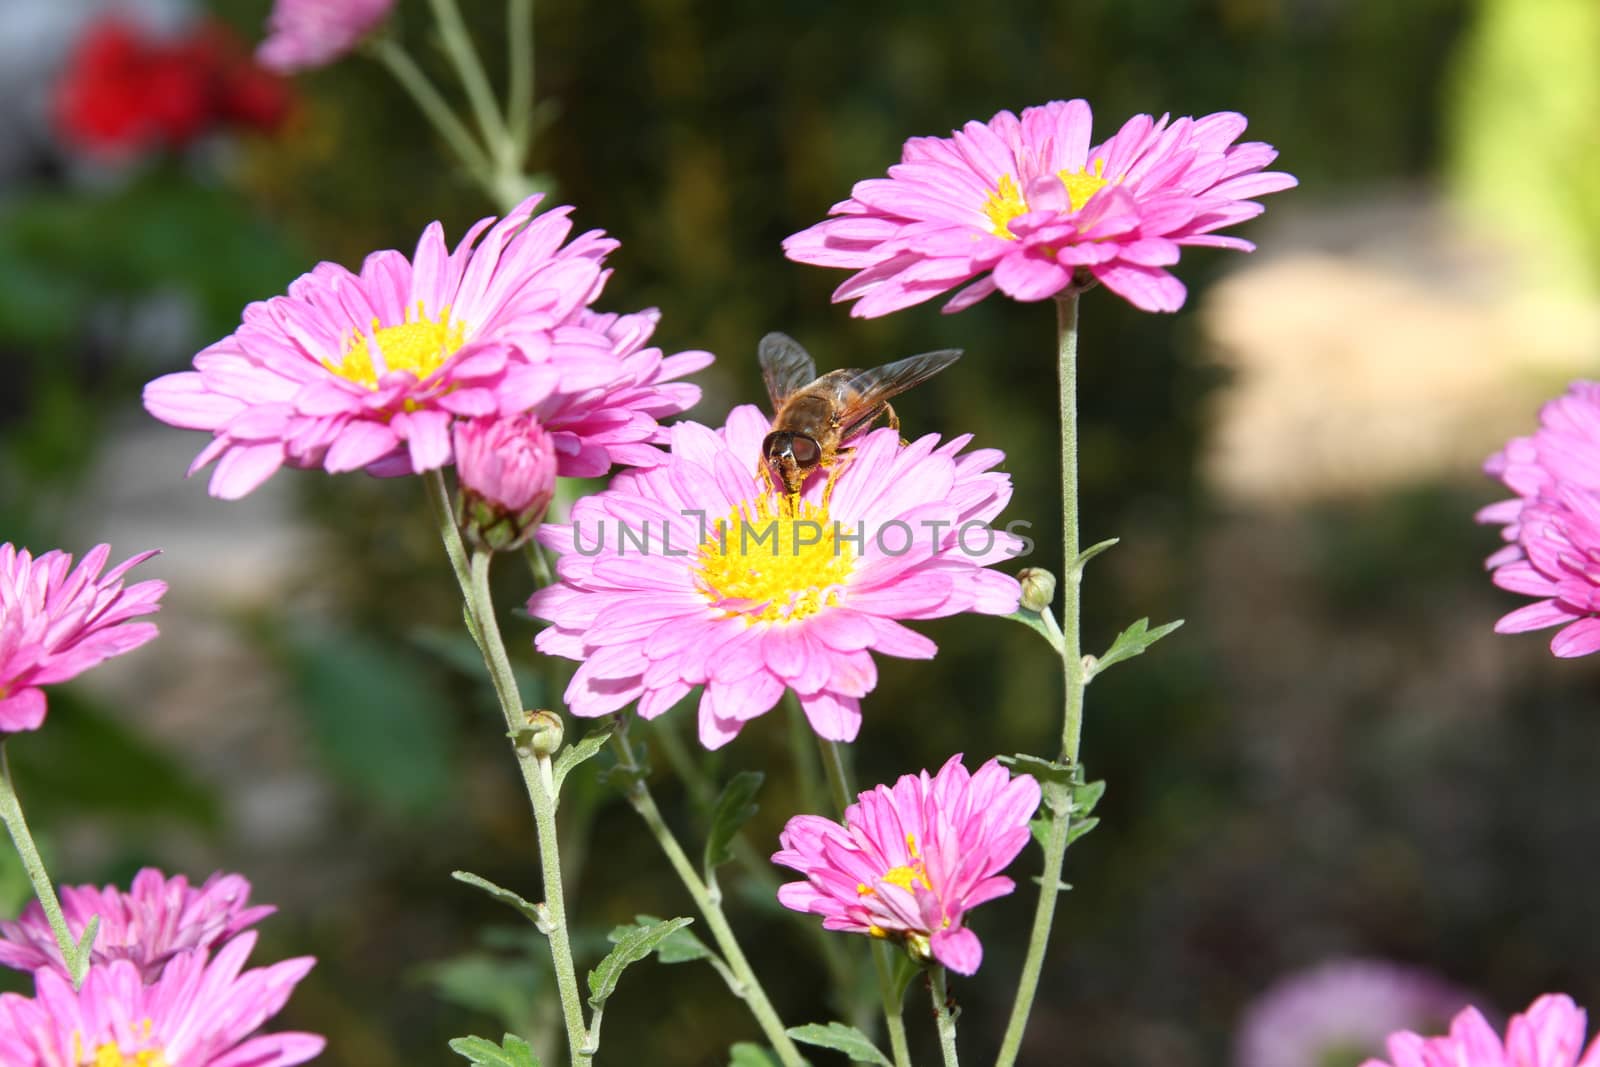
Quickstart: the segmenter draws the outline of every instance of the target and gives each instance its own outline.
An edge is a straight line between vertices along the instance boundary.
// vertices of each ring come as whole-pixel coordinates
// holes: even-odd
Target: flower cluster
[[[793,910],[822,915],[824,927],[902,941],[913,957],[937,962],[960,974],[975,974],[983,958],[980,939],[963,924],[965,911],[1013,891],[1014,882],[1001,874],[1031,839],[1028,824],[1041,799],[1040,785],[1028,775],[1014,777],[994,759],[970,775],[957,754],[932,777],[926,772],[902,776],[893,787],[879,785],[845,810],[843,825],[810,814],[791,817],[779,838],[783,848],[771,859],[805,874],[806,880],[780,886],[779,901]]]
[[[1557,993],[1539,997],[1526,1012],[1512,1017],[1503,1039],[1476,1008],[1467,1008],[1454,1018],[1448,1035],[1426,1038],[1409,1031],[1393,1034],[1388,1041],[1388,1061],[1368,1060],[1361,1067],[1600,1067],[1600,1038],[1596,1038],[1585,1050],[1586,1014],[1568,997]]]
[[[658,419],[696,401],[699,391],[673,380],[711,361],[705,352],[668,357],[645,345],[655,321],[653,312],[617,319],[589,311],[608,277],[602,261],[618,244],[595,230],[568,241],[570,207],[534,214],[541,198],[534,195],[499,222],[485,218],[451,251],[437,222],[426,228],[412,257],[384,250],[368,256],[359,274],[325,262],[292,284],[287,294],[246,308],[240,329],[195,356],[194,370],[164,376],[145,388],[146,410],[173,426],[210,431],[215,437],[190,470],[217,462],[210,486],[213,495],[233,499],[250,493],[282,466],[383,474],[419,473],[446,466],[453,459],[452,428],[459,419],[498,419],[531,413],[552,436],[560,474],[602,474],[615,462],[638,461],[638,447],[659,439]]]
[[[1502,524],[1506,545],[1486,561],[1496,586],[1540,599],[1505,615],[1496,625],[1497,632],[1514,633],[1559,626],[1550,648],[1559,657],[1582,656],[1600,649],[1600,383],[1574,382],[1566,395],[1548,402],[1541,411],[1539,429],[1531,435],[1514,439],[1487,461],[1484,468],[1517,495],[1479,511],[1479,522]]]
[[[833,217],[787,239],[783,246],[791,260],[856,271],[834,294],[835,301],[856,300],[852,315],[875,318],[964,286],[944,307],[947,312],[962,310],[998,290],[1017,300],[1038,300],[1097,281],[1145,311],[1174,311],[1184,303],[1186,288],[1165,269],[1178,261],[1181,245],[1252,250],[1250,242],[1214,233],[1262,212],[1254,198],[1297,185],[1289,174],[1263,171],[1277,155],[1267,143],[1234,143],[1247,126],[1244,116],[1226,111],[1198,119],[1133,116],[1110,139],[1091,147],[1091,112],[1085,100],[1073,100],[1025,109],[1021,117],[1003,110],[987,123],[970,122],[947,138],[912,137],[888,177],[861,181],[830,213]]]
[[[48,704],[41,686],[67,680],[111,657],[136,649],[158,635],[154,623],[133,620],[156,611],[167,585],[153,579],[124,588],[123,579],[130,569],[155,555],[154,551],[140,554],[101,574],[110,553],[109,545],[98,545],[74,569],[71,556],[54,549],[34,558],[28,550],[0,543],[0,738],[14,732],[38,729],[44,720]]]
[[[290,114],[293,100],[283,80],[253,63],[239,42],[223,24],[204,20],[177,38],[154,37],[114,13],[90,22],[68,58],[57,85],[54,112],[58,131],[65,142],[93,156],[121,160],[159,149],[179,150],[211,130],[230,127],[269,132],[279,129]]]
[[[819,737],[853,741],[860,727],[860,699],[877,684],[872,653],[930,659],[937,647],[896,620],[934,618],[970,611],[1004,615],[1016,610],[1020,594],[1016,579],[988,568],[1016,553],[1019,539],[989,527],[1011,497],[1009,477],[993,470],[1002,456],[991,449],[962,453],[970,436],[940,444],[932,434],[904,447],[893,429],[857,437],[850,456],[831,470],[817,469],[797,496],[782,495],[765,475],[761,446],[770,423],[754,406],[735,407],[722,431],[682,422],[672,430],[670,459],[654,468],[622,472],[608,490],[578,501],[567,524],[547,524],[537,536],[558,555],[560,583],[533,594],[527,609],[554,624],[536,638],[539,650],[582,661],[564,696],[572,712],[583,717],[610,714],[637,700],[641,717],[654,719],[700,686],[699,737],[707,748],[719,748],[792,688]]]
[[[243,969],[257,938],[247,929],[274,909],[248,905],[250,886],[241,876],[216,874],[200,887],[191,887],[183,876],[167,879],[151,868],[136,875],[130,893],[87,886],[65,889],[62,902],[75,940],[91,915],[101,916],[90,967],[76,991],[42,911],[35,904],[16,922],[0,924],[0,965],[34,971],[35,995],[0,994],[0,1062],[12,1067],[57,1067],[80,1064],[233,1067],[256,1063],[290,1067],[316,1057],[326,1043],[320,1036],[297,1032],[255,1033],[279,1009],[315,962],[306,956],[251,970]]]

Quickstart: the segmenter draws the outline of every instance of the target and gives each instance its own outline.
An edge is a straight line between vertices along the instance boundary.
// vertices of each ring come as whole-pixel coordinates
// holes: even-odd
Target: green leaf
[[[654,947],[657,957],[662,964],[672,964],[702,959],[716,959],[715,954],[687,928],[678,928]],[[619,943],[632,932],[642,928],[648,928],[661,924],[663,920],[647,914],[636,915],[634,924],[617,925],[608,935],[608,940],[614,944]]]
[[[619,723],[618,718],[612,717],[604,720],[575,743],[567,746],[558,754],[553,766],[555,787],[558,794],[568,773],[599,753],[615,732]]]
[[[999,762],[1016,774],[1026,774],[1036,779],[1041,785],[1056,784],[1070,787],[1075,783],[1076,769],[1072,766],[1030,755],[1020,753],[1015,755],[998,757]]]
[[[766,1047],[748,1042],[740,1042],[733,1045],[730,1050],[730,1059],[728,1067],[778,1067],[780,1062]]]
[[[1097,816],[1084,819],[1075,819],[1069,826],[1067,836],[1067,842],[1069,846],[1074,842],[1094,829],[1101,822]]]
[[[1110,538],[1097,543],[1082,551],[1076,558],[1073,569],[1081,574],[1086,564],[1100,554],[1119,543],[1120,538]]]
[[[753,799],[765,779],[760,772],[743,771],[733,776],[722,790],[714,807],[705,850],[704,863],[708,881],[714,869],[734,859],[730,845],[744,824],[759,810]]]
[[[656,947],[678,930],[692,923],[692,918],[680,917],[644,927],[635,927],[627,930],[616,944],[616,948],[603,959],[588,975],[590,994],[589,1002],[592,1007],[600,1008],[614,991],[621,974],[626,967],[649,956]]]
[[[451,753],[450,702],[435,678],[408,651],[353,632],[331,632],[322,628],[296,625],[268,636],[279,640],[312,735],[325,761],[335,776],[396,815],[415,817],[437,812],[448,802],[454,786]]]
[[[513,891],[504,888],[474,873],[460,870],[452,871],[451,877],[464,884],[478,888],[497,901],[519,912],[543,932],[548,933],[548,917],[540,905],[533,904]]]
[[[474,1064],[486,1067],[542,1067],[528,1042],[509,1032],[498,1045],[486,1039],[474,1036],[453,1039],[448,1043],[451,1049]]]
[[[1141,654],[1160,639],[1183,625],[1183,620],[1177,620],[1150,630],[1148,618],[1141,618],[1119,634],[1108,651],[1097,659],[1086,660],[1086,683],[1114,664]]]
[[[796,1041],[844,1052],[856,1062],[892,1067],[890,1060],[859,1030],[840,1022],[832,1022],[827,1025],[813,1024],[788,1029],[786,1034]]]
[[[1034,840],[1042,849],[1047,847],[1052,821],[1048,814],[1037,816],[1029,821],[1030,832]]]
[[[1074,819],[1089,815],[1094,809],[1105,792],[1106,784],[1104,780],[1092,782],[1075,784],[1072,791],[1073,805],[1072,812]]]
[[[1058,627],[1052,618],[1048,620],[1043,614],[1030,611],[1020,607],[1016,612],[1003,617],[1022,624],[1037,633],[1060,655],[1063,651],[1063,640]]]

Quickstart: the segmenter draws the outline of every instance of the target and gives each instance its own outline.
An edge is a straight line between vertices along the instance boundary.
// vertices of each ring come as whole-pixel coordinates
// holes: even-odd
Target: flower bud
[[[1041,615],[1053,602],[1057,585],[1057,579],[1051,572],[1043,568],[1029,567],[1018,572],[1018,579],[1022,587],[1021,605],[1025,610]]]
[[[496,551],[515,549],[526,542],[543,517],[553,493],[558,461],[552,440],[533,415],[461,420],[454,429],[454,451],[461,496],[461,517],[465,536],[473,545]]]
[[[564,735],[564,724],[559,714],[550,710],[524,711],[524,717],[528,728],[519,735],[519,744],[524,744],[533,755],[541,757],[551,757],[560,749]]]

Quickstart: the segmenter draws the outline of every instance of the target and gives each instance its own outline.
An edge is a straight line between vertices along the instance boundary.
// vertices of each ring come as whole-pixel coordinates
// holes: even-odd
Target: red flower
[[[179,38],[154,39],[115,14],[90,22],[68,60],[57,87],[55,115],[63,140],[87,153],[108,158],[125,158],[155,149],[180,150],[208,131],[229,125],[271,132],[283,124],[293,105],[285,81],[255,65],[237,38],[221,23],[203,22]]]

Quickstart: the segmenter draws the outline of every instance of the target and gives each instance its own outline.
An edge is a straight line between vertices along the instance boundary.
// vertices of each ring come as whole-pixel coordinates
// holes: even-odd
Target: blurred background
[[[1108,781],[1100,828],[1076,845],[1024,1063],[1353,1067],[1378,1003],[1435,1026],[1467,995],[1501,1019],[1550,989],[1600,1008],[1600,806],[1592,800],[1600,743],[1600,677],[1591,661],[1555,662],[1542,636],[1494,637],[1493,621],[1521,601],[1491,588],[1481,562],[1500,542],[1472,513],[1503,494],[1478,472],[1482,460],[1600,357],[1600,11],[1591,0],[1097,0],[1019,3],[621,0],[539,0],[537,89],[552,112],[531,159],[589,226],[622,239],[601,310],[664,309],[659,344],[715,351],[696,418],[717,424],[731,404],[762,400],[754,344],[769,329],[791,332],[830,368],[961,346],[967,358],[898,404],[911,431],[965,432],[1003,451],[1017,491],[1008,516],[1034,523],[1035,564],[1059,570],[1052,308],[993,299],[955,317],[931,304],[869,323],[828,302],[843,274],[788,263],[778,245],[898,158],[901,141],[1055,98],[1088,97],[1103,139],[1130,113],[1241,111],[1302,183],[1237,232],[1261,245],[1253,256],[1192,250],[1178,269],[1191,295],[1177,316],[1142,315],[1103,291],[1084,299],[1081,386],[1085,542],[1122,538],[1089,568],[1084,647],[1098,651],[1136,617],[1188,620],[1183,630],[1090,688],[1084,750],[1090,776]],[[448,873],[464,867],[537,898],[531,823],[487,688],[478,680],[418,484],[285,471],[240,504],[214,501],[182,473],[204,441],[144,416],[139,388],[235,327],[244,303],[276,294],[312,264],[410,244],[437,217],[452,236],[492,210],[382,71],[361,57],[285,84],[250,66],[267,0],[6,0],[0,64],[0,538],[42,549],[166,550],[139,573],[169,580],[160,641],[53,692],[48,727],[8,747],[59,880],[125,883],[136,868],[243,871],[279,910],[257,955],[320,958],[281,1022],[329,1034],[328,1067],[447,1063],[451,1035],[551,1032],[529,990],[547,985],[531,933]],[[1003,620],[970,617],[919,625],[943,650],[931,664],[884,660],[855,756],[863,786],[944,761],[1052,748],[1061,716],[1057,667],[1043,643]],[[646,963],[628,972],[610,1009],[602,1062],[717,1066],[756,1030],[708,967]],[[593,826],[592,848],[568,860],[581,953],[598,960],[608,928],[637,914],[689,914],[691,905],[627,807],[589,769],[562,817]],[[987,951],[979,977],[955,983],[964,1053],[977,1064],[998,1046],[1033,905],[1031,848],[1015,871],[1025,888],[973,917]],[[804,926],[734,872],[735,919],[789,1024],[837,1018]],[[712,776],[769,769],[750,837],[763,854],[801,801],[776,714],[705,762]],[[177,74],[115,74],[129,34],[204,61],[212,89],[203,109]],[[647,736],[669,818],[697,844],[706,810],[663,769],[663,738]],[[427,69],[449,83],[423,4],[400,0],[398,30]],[[501,5],[465,4],[492,71],[503,74]],[[159,131],[131,137],[120,115],[130,99],[165,110]],[[553,701],[520,617],[510,623],[534,695]],[[63,84],[96,56],[105,81],[87,103]],[[935,1047],[916,991],[908,1015],[922,1057]],[[0,912],[20,908],[27,888],[13,870],[0,883]],[[528,583],[506,566],[502,602],[520,603]],[[662,721],[691,739],[691,710]]]

